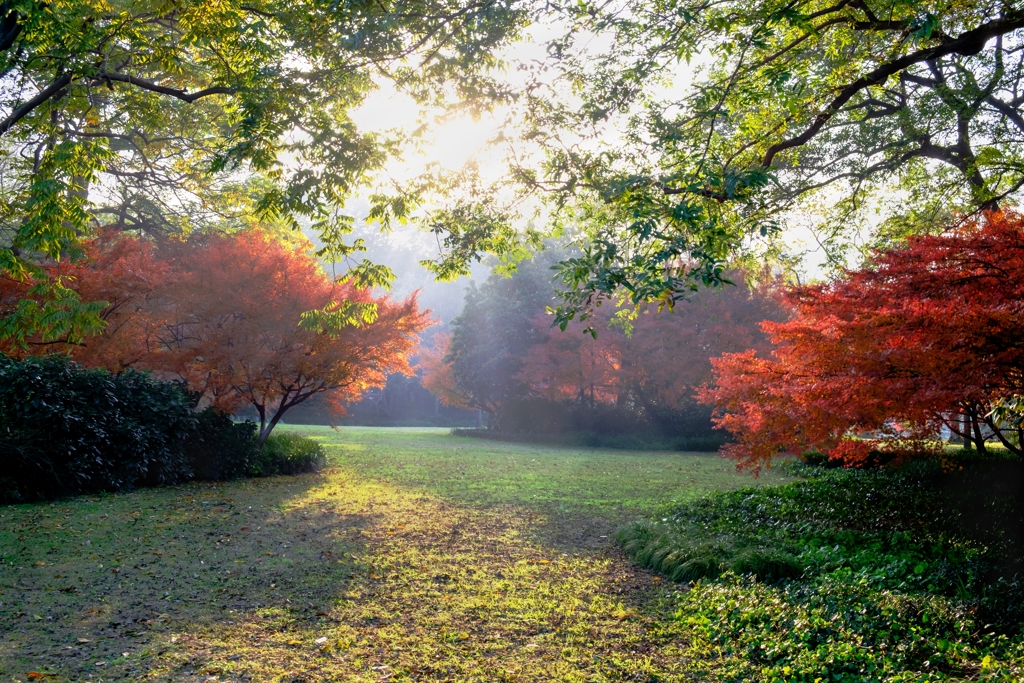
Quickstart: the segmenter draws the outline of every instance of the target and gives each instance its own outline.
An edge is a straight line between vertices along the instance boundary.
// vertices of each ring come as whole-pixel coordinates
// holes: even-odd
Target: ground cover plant
[[[610,537],[618,525],[651,509],[666,496],[687,499],[714,490],[748,486],[755,481],[714,456],[544,447],[460,439],[443,430],[290,428],[321,443],[331,463],[324,473],[187,485],[0,509],[0,678],[9,681],[243,681],[393,680],[456,681],[589,681],[684,680],[691,665],[684,625],[673,619],[675,586],[624,558]]]
[[[679,602],[677,615],[697,646],[722,657],[708,672],[726,680],[863,681],[964,679],[1021,680],[1024,662],[1024,468],[1012,461],[977,462],[952,472],[920,464],[894,472],[804,468],[805,480],[776,487],[720,493],[670,508],[654,520],[626,526],[617,534],[628,554],[676,580],[696,582]]]

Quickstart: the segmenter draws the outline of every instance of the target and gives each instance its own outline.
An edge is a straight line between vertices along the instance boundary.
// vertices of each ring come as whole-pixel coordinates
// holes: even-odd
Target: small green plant
[[[316,440],[293,433],[281,432],[273,434],[266,440],[250,466],[249,473],[253,476],[291,475],[321,470],[326,464],[326,454],[321,444]]]

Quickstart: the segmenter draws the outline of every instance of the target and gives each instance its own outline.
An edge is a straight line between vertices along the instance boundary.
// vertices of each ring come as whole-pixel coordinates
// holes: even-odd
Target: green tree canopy
[[[462,312],[450,323],[451,339],[444,362],[451,364],[454,389],[466,398],[467,407],[480,409],[493,416],[508,400],[526,397],[530,392],[529,386],[517,377],[532,346],[543,340],[543,330],[536,329],[535,319],[553,300],[555,292],[551,279],[551,265],[566,253],[553,245],[549,250],[543,251],[522,262],[513,274],[492,273],[480,287],[472,285],[467,291]]]
[[[358,246],[344,242],[350,225],[338,211],[348,196],[399,149],[398,141],[361,132],[349,114],[385,79],[426,105],[451,101],[488,106],[508,95],[491,76],[496,50],[515,37],[529,16],[511,0],[408,0],[339,2],[332,0],[87,0],[76,1],[3,0],[0,13],[0,277],[40,277],[39,263],[76,256],[79,239],[96,224],[111,224],[162,236],[231,218],[239,210],[293,223],[306,219],[321,233],[329,256],[349,257]],[[95,307],[80,304],[59,281],[40,283],[48,294],[43,304],[22,303],[16,310],[0,311],[0,333],[29,328],[74,337],[98,326]],[[380,284],[389,273],[364,262],[352,271],[363,284]]]
[[[562,11],[568,32],[550,43],[549,66],[521,95],[528,116],[523,137],[544,147],[544,163],[513,165],[520,193],[541,198],[559,220],[583,226],[584,254],[563,264],[561,273],[568,291],[560,316],[563,322],[586,311],[598,299],[627,291],[634,301],[661,300],[671,305],[696,286],[719,282],[729,260],[758,240],[769,245],[792,214],[813,211],[818,235],[836,263],[841,265],[851,237],[867,226],[883,241],[949,224],[948,218],[1014,202],[1024,182],[1024,8],[1002,0],[628,0],[566,3]],[[450,221],[453,245],[484,223]]]

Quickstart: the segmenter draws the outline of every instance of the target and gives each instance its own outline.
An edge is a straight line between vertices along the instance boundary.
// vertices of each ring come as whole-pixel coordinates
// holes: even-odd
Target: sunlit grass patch
[[[325,473],[138,491],[133,493],[0,508],[0,676],[26,682],[31,671],[55,681],[106,680],[378,681],[382,680],[549,681],[686,680],[688,641],[672,613],[674,588],[623,559],[610,537],[618,524],[666,497],[689,498],[694,492],[751,483],[712,457],[529,447],[468,442],[434,430],[309,430],[325,446],[330,464]]]

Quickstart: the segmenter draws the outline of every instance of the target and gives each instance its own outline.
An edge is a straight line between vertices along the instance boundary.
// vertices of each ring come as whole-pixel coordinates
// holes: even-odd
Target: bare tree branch
[[[5,119],[0,124],[0,136],[5,134],[20,120],[40,106],[60,93],[71,83],[73,78],[71,74],[64,74],[57,79],[31,99],[18,107]]]

